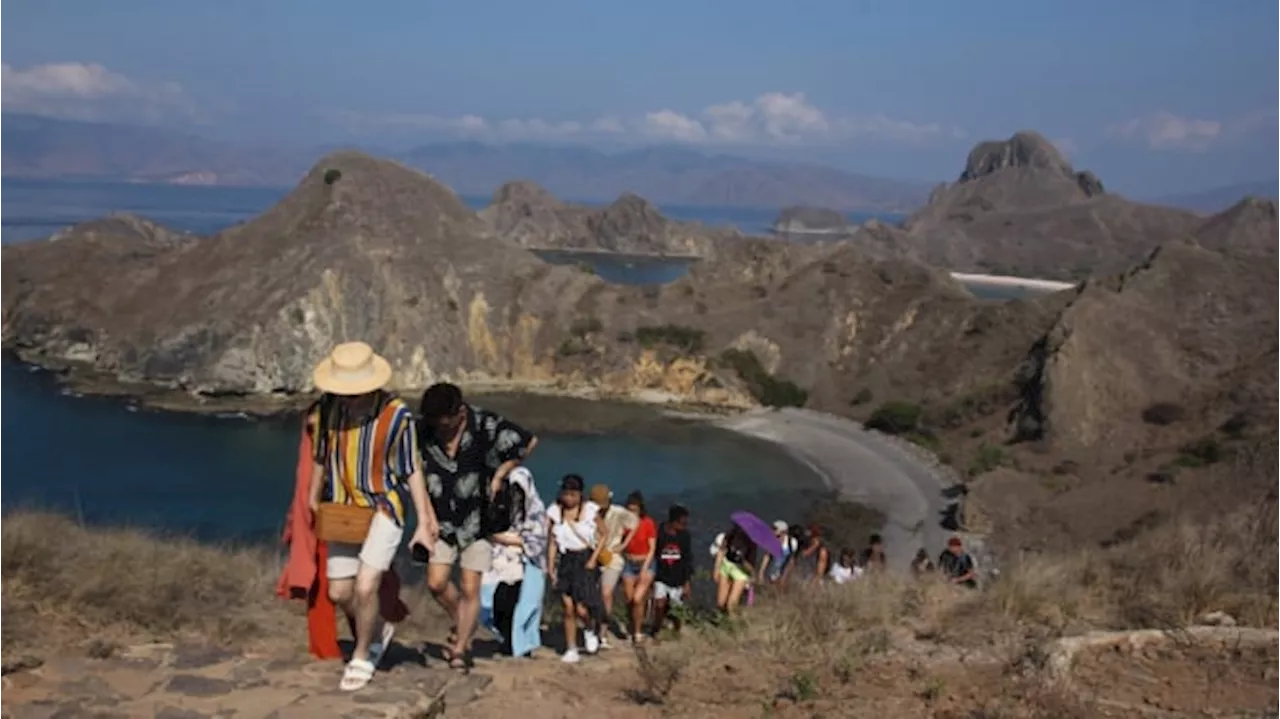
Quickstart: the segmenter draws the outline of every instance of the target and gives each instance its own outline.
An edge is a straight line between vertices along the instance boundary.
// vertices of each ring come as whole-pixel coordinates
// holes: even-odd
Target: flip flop
[[[374,676],[376,669],[374,665],[368,661],[364,660],[353,659],[346,666],[339,686],[340,690],[347,692],[357,691],[367,686]]]

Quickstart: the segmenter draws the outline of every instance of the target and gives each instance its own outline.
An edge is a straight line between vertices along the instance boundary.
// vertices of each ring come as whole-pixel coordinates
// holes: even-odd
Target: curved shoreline
[[[775,443],[816,472],[842,499],[876,509],[886,518],[882,532],[890,565],[905,570],[918,549],[924,548],[931,557],[939,551],[950,534],[940,523],[949,503],[942,493],[949,483],[946,471],[896,444],[891,438],[866,429],[854,421],[809,410],[788,408],[775,410],[756,410],[717,420],[713,423],[722,428]]]

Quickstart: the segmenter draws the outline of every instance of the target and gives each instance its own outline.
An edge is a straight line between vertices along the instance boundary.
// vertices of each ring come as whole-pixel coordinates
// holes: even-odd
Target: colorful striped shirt
[[[325,398],[313,409],[309,418],[316,462],[325,468],[327,501],[374,508],[386,514],[400,526],[404,526],[405,514],[400,484],[421,467],[414,416],[410,408],[399,398],[385,393],[380,395],[371,412],[354,415],[344,401]]]

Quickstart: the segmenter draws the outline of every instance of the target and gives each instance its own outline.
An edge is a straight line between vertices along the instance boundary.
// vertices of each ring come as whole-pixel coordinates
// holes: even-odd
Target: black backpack
[[[488,536],[509,531],[522,520],[525,499],[524,493],[520,487],[504,479],[498,492],[486,502],[483,514],[483,533]]]

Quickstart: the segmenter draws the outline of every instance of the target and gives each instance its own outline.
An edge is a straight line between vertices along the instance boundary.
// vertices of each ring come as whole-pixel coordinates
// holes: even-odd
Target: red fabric
[[[336,622],[337,609],[329,597],[327,573],[318,569],[327,565],[328,545],[315,536],[309,503],[310,477],[313,463],[311,438],[305,423],[299,444],[294,496],[287,514],[282,539],[289,547],[289,558],[277,583],[277,595],[282,598],[305,598],[308,604],[307,617],[310,653],[318,659],[342,659],[342,653],[338,642]],[[392,569],[383,575],[379,590],[380,613],[385,621],[399,624],[408,616],[408,607],[399,598],[401,584],[396,571]],[[352,620],[348,617],[349,628]]]
[[[294,494],[286,516],[282,540],[289,548],[288,559],[277,584],[277,596],[284,598],[307,597],[315,582],[317,573],[317,538],[314,532],[309,501],[310,482],[313,465],[311,436],[304,421],[298,448],[298,456],[296,465]]]
[[[642,517],[639,522],[638,526],[624,550],[627,555],[636,556],[645,556],[649,550],[649,541],[655,539],[657,535],[655,521],[650,517]]]

